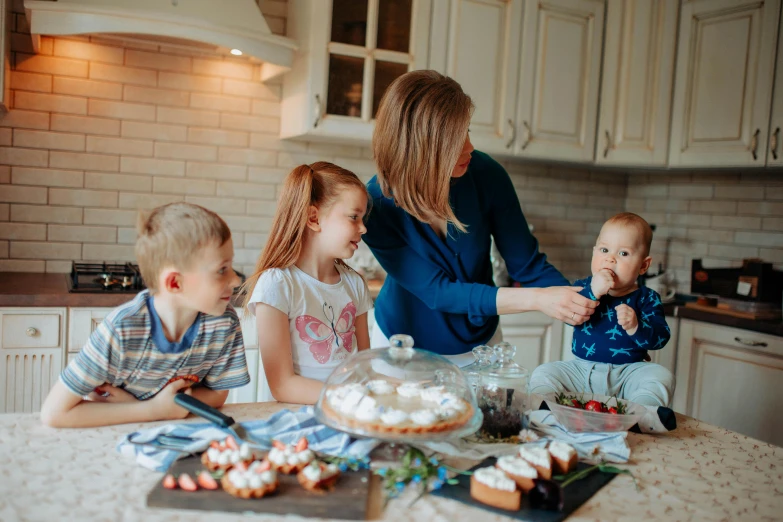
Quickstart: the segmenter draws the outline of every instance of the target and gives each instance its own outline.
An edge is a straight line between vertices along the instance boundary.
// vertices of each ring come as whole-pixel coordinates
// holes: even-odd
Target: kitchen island
[[[638,481],[638,491],[629,476],[618,476],[580,508],[569,520],[780,520],[783,510],[783,449],[677,414],[678,430],[664,435],[628,434],[632,455],[628,466]],[[42,426],[38,414],[10,413],[0,415],[0,521],[47,520],[177,521],[190,522],[220,520],[229,522],[246,519],[239,515],[193,511],[152,509],[145,506],[146,495],[162,475],[145,469],[116,452],[115,445],[123,434],[163,423],[133,424],[93,429],[54,429]],[[474,508],[449,499],[427,496],[410,506],[416,492],[407,490],[402,496],[391,501],[382,513],[379,506],[371,510],[375,519],[414,522],[504,521],[513,519]],[[277,402],[227,405],[224,411],[239,421],[266,418],[278,410],[298,407]],[[191,416],[183,422],[204,422]],[[272,515],[254,518],[260,520],[274,520]],[[378,498],[378,482],[374,480],[373,487]],[[454,462],[464,467],[470,462]]]

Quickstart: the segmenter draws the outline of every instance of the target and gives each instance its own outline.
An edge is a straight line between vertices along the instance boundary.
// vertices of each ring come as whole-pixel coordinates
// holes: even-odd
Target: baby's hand
[[[192,382],[185,380],[178,380],[167,385],[150,400],[151,404],[154,408],[156,413],[156,417],[161,420],[176,419],[181,419],[186,418],[189,412],[175,403],[174,400],[175,395],[181,390],[186,394],[191,395],[192,392],[190,388]]]
[[[635,311],[629,306],[625,304],[621,304],[616,307],[615,308],[619,325],[625,330],[628,335],[634,335],[638,328],[638,320]]]
[[[593,294],[597,299],[607,294],[614,286],[614,275],[609,269],[602,269],[594,275],[591,281],[591,289]]]

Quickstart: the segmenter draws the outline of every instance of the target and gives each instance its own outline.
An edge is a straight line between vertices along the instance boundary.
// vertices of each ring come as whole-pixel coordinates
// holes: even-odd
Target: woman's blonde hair
[[[287,175],[278,201],[278,205],[268,239],[257,262],[254,272],[245,282],[240,290],[243,308],[247,307],[258,279],[264,271],[274,268],[285,269],[295,264],[301,254],[308,219],[309,207],[314,206],[320,209],[326,209],[334,203],[343,189],[353,187],[366,193],[366,187],[353,172],[328,162],[317,162],[310,165],[301,165],[295,168]],[[336,259],[336,263],[351,269],[343,260]]]
[[[216,213],[200,206],[184,202],[176,202],[158,207],[147,213],[140,213],[137,226],[138,236],[135,247],[136,259],[144,282],[151,292],[158,291],[158,278],[165,267],[173,266],[179,270],[188,270],[203,248],[214,242],[221,247],[231,236],[230,229],[223,219]]]
[[[378,180],[384,196],[393,198],[397,205],[420,221],[430,223],[434,219],[442,219],[465,232],[465,226],[456,218],[449,201],[450,180],[466,139],[474,105],[455,80],[431,70],[419,70],[406,73],[394,80],[383,95],[376,118],[376,125],[372,140],[372,150],[378,170]]]

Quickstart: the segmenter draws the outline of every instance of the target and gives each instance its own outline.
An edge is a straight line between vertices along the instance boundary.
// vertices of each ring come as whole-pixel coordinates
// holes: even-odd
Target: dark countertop
[[[137,294],[131,293],[108,292],[102,293],[68,293],[67,274],[55,273],[0,272],[0,307],[115,307],[132,299]],[[375,298],[383,282],[371,280],[368,283],[371,295]]]
[[[136,294],[130,293],[68,293],[67,274],[0,272],[0,307],[115,307],[133,298]],[[664,307],[666,316],[690,319],[783,337],[783,320],[766,321],[745,319],[688,308],[679,303],[666,303]],[[368,284],[371,295],[375,298],[382,285],[382,281],[370,280]]]

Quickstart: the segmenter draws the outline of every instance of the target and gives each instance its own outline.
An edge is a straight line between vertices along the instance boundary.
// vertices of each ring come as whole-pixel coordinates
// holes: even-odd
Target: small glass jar
[[[492,364],[493,348],[487,345],[480,345],[473,348],[472,352],[475,358],[474,362],[462,368],[462,370],[465,374],[469,383],[475,392],[477,392],[480,379],[480,372],[486,369]]]
[[[477,402],[483,414],[483,421],[480,431],[483,436],[498,439],[502,439],[518,435],[522,428],[524,415],[529,406],[529,371],[513,361],[516,348],[508,343],[502,342],[495,346],[494,351],[497,361],[493,364],[479,372],[479,383],[477,391]]]

